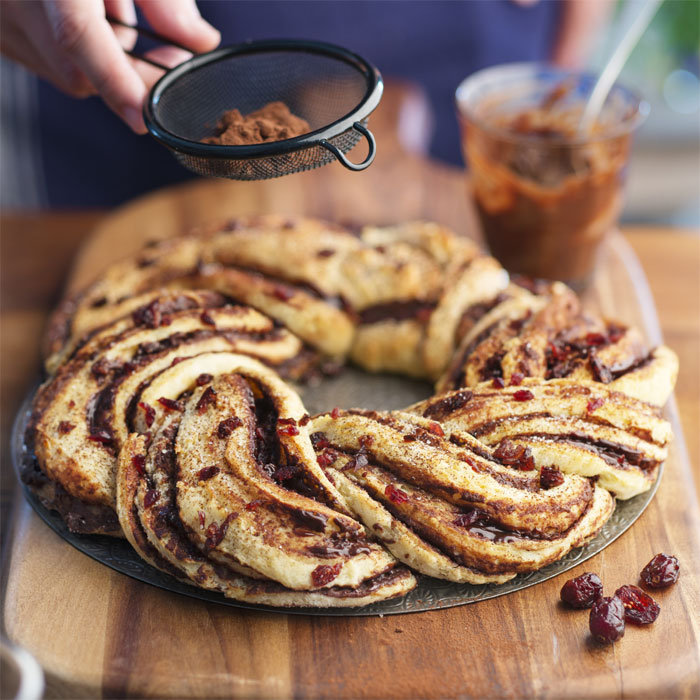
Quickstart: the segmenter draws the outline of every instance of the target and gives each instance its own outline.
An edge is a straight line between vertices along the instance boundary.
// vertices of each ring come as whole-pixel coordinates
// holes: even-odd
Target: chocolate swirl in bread
[[[528,471],[519,471],[499,461],[497,454],[468,435],[443,430],[440,424],[402,412],[384,413],[350,411],[318,416],[310,423],[320,462],[328,464],[333,480],[355,514],[395,556],[423,574],[472,583],[501,582],[518,573],[538,569],[594,536],[613,511],[614,501],[607,491],[578,476],[563,476],[559,485],[544,489],[535,462]]]
[[[549,381],[526,379],[517,385],[500,388],[491,382],[435,397],[410,407],[411,412],[437,420],[447,429],[468,432],[481,443],[496,447],[506,442],[526,448],[538,463],[554,464],[564,472],[597,478],[597,483],[622,499],[630,498],[649,489],[656,479],[660,464],[666,459],[668,444],[672,437],[669,423],[661,418],[659,409],[596,382],[559,379]]]
[[[309,363],[309,352],[297,338],[254,310],[237,306],[188,310],[160,313],[164,307],[157,300],[93,333],[39,390],[35,399],[27,437],[36,459],[27,466],[26,479],[32,482],[49,504],[59,496],[56,506],[70,497],[88,505],[102,517],[73,520],[71,528],[84,532],[114,532],[115,468],[118,452],[138,419],[149,421],[160,403],[153,406],[140,400],[141,394],[157,374],[188,357],[206,352],[232,351],[254,355],[288,376],[298,377]],[[37,465],[50,481],[61,485],[58,494],[39,476]]]
[[[362,526],[346,514],[343,499],[316,463],[302,403],[276,374],[253,359],[230,353],[209,353],[185,360],[159,374],[142,396],[147,401],[160,394],[180,407],[177,411],[158,408],[148,437],[134,433],[128,439],[119,459],[117,512],[128,539],[141,554],[164,570],[175,570],[196,583],[240,600],[255,600],[265,593],[264,602],[277,605],[360,605],[407,592],[416,582],[385,549],[368,539]],[[197,380],[203,369],[211,379],[205,385]]]

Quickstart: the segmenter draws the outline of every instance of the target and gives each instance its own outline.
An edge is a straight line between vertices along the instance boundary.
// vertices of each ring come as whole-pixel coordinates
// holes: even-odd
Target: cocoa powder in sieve
[[[288,106],[279,100],[267,104],[260,109],[243,116],[238,109],[228,110],[221,115],[216,126],[217,134],[203,139],[202,143],[221,145],[248,145],[282,140],[295,137],[310,131],[310,126],[307,121],[291,113]]]

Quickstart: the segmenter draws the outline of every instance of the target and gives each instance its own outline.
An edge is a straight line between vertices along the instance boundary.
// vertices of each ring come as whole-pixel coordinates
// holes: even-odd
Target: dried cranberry
[[[144,507],[148,508],[155,504],[159,500],[160,496],[159,490],[151,489],[146,492],[144,499]]]
[[[292,417],[287,417],[289,418],[278,418],[277,421],[279,424],[286,425],[296,425],[297,423],[296,419]]]
[[[137,454],[132,457],[131,462],[134,468],[139,475],[143,476],[145,473],[145,454]]]
[[[294,296],[294,292],[288,288],[277,284],[273,290],[273,295],[278,299],[282,301],[287,301]]]
[[[299,421],[299,425],[301,426],[305,426],[310,422],[311,418],[309,414],[305,413]]]
[[[175,400],[166,397],[162,397],[157,400],[166,410],[175,411],[182,411],[183,407]]]
[[[491,387],[500,389],[505,387],[505,381],[500,377],[495,377],[492,382]]]
[[[359,443],[361,447],[365,448],[369,447],[373,444],[374,440],[374,438],[370,435],[364,435],[359,438]]]
[[[563,586],[560,593],[560,597],[563,602],[574,608],[590,608],[596,600],[602,596],[603,588],[602,582],[597,574],[593,573],[585,573],[577,577],[566,582]]]
[[[431,422],[427,427],[427,430],[431,433],[440,437],[444,437],[444,432],[440,424],[435,422]]]
[[[541,468],[540,477],[540,487],[546,490],[560,485],[564,483],[564,478],[558,467],[554,466],[545,466]]]
[[[342,564],[338,563],[333,565],[319,565],[312,571],[311,576],[313,587],[322,587],[337,578],[342,568]]]
[[[530,400],[534,398],[534,396],[532,392],[526,389],[522,389],[514,392],[513,397],[516,401],[522,402]]]
[[[224,439],[228,438],[230,436],[234,429],[242,425],[243,421],[239,418],[235,416],[230,417],[230,418],[223,420],[218,424],[217,433],[219,438]]]
[[[201,395],[196,405],[196,412],[201,415],[206,412],[209,407],[216,404],[216,391],[210,386],[208,386]]]
[[[337,419],[340,415],[340,410],[338,407],[334,407],[331,412],[331,414],[330,414],[333,419]]]
[[[61,421],[58,425],[58,433],[64,435],[69,433],[73,430],[75,426],[71,423],[67,421]]]
[[[615,592],[615,597],[620,599],[624,607],[625,621],[640,625],[653,623],[659,615],[660,607],[651,596],[636,586],[632,585],[624,585]]]
[[[199,481],[205,481],[210,479],[217,475],[220,471],[220,467],[214,465],[200,469],[197,473],[197,477]]]
[[[332,450],[326,450],[317,456],[317,460],[318,464],[322,467],[327,467],[334,463],[337,459],[337,453]]]
[[[587,413],[591,413],[601,407],[606,401],[601,397],[597,397],[587,402]]]
[[[661,588],[669,586],[675,583],[679,576],[680,569],[678,559],[674,556],[659,553],[653,557],[651,561],[645,566],[640,575],[643,582],[646,586],[653,588]]]
[[[196,386],[200,387],[205,385],[209,383],[213,380],[213,376],[208,373],[202,373],[197,377],[196,382]]]
[[[625,619],[624,606],[618,597],[602,597],[594,602],[590,612],[589,621],[589,628],[592,635],[601,643],[609,643],[617,641],[624,636],[625,628]]]
[[[511,467],[522,470],[532,470],[536,468],[533,455],[530,449],[522,445],[518,445],[507,439],[503,439],[494,452],[493,456],[504,464]]]
[[[300,468],[298,464],[290,464],[288,465],[282,466],[276,469],[273,474],[273,478],[278,482],[282,482],[288,480],[296,475]]]
[[[153,424],[155,417],[155,409],[147,403],[143,402],[139,402],[138,406],[144,411],[144,417],[146,425],[149,427]]]
[[[212,317],[207,311],[203,311],[200,316],[200,319],[202,323],[209,326],[216,327],[216,322]]]
[[[224,520],[219,527],[214,521],[209,526],[206,531],[207,538],[205,542],[205,547],[208,549],[212,549],[220,544],[224,537],[231,521],[237,517],[238,513],[230,513]]]
[[[524,378],[523,374],[519,372],[516,372],[512,374],[509,384],[511,386],[516,386],[521,384]]]
[[[200,527],[203,529],[205,525],[205,514],[202,510],[198,511],[198,515],[200,524]]]
[[[317,450],[321,450],[326,448],[330,446],[330,443],[327,439],[324,434],[320,432],[316,432],[310,436],[313,447]]]
[[[299,435],[299,429],[294,425],[278,425],[277,430],[278,435],[293,436]]]
[[[397,504],[400,504],[408,501],[409,499],[408,495],[404,491],[390,484],[385,487],[385,494],[389,499],[391,501]]]
[[[559,347],[550,341],[548,344],[548,349],[552,359],[558,361],[565,359],[567,354],[564,349]]]
[[[591,332],[586,335],[585,341],[588,346],[600,346],[606,344],[607,340],[603,334]]]
[[[256,509],[260,505],[264,502],[262,499],[256,499],[252,501],[251,501],[245,505],[245,509],[248,511],[252,511]]]

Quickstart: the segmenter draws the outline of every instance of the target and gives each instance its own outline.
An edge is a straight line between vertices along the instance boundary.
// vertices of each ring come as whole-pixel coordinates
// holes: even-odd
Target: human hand
[[[107,13],[130,25],[136,24],[135,2],[155,31],[196,52],[203,52],[214,49],[220,41],[220,33],[201,18],[194,0],[44,0],[33,2],[22,0],[5,0],[2,4],[2,21],[0,25],[0,50],[8,57],[20,63],[74,97],[85,97],[96,94],[137,133],[146,133],[141,110],[149,89],[161,73],[152,67],[127,55],[124,51],[133,48],[137,38],[134,30],[113,26],[106,19]],[[170,64],[183,60],[188,54],[172,47],[161,47],[148,53],[149,57]]]

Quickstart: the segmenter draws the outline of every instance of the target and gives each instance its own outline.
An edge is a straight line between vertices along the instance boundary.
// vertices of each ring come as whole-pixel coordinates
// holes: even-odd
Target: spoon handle
[[[590,131],[600,112],[609,92],[635,46],[651,21],[663,0],[646,0],[610,57],[595,85],[590,95],[579,124],[579,132],[584,133]],[[628,7],[630,8],[637,4],[628,0]]]

